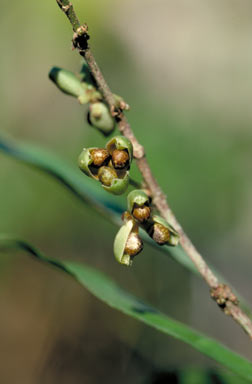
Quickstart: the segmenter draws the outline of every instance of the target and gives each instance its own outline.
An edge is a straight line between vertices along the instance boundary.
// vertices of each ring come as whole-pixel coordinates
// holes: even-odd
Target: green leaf
[[[205,370],[193,369],[189,369],[179,372],[179,383],[182,384],[209,384],[208,376],[208,372],[204,371]]]
[[[6,250],[10,249],[17,250],[22,250],[30,254],[41,261],[52,265],[69,275],[90,291],[95,296],[110,306],[150,326],[163,333],[171,336],[190,345],[195,349],[213,359],[243,378],[252,381],[252,365],[247,359],[232,351],[217,341],[167,316],[156,309],[143,302],[136,297],[124,290],[109,278],[100,272],[86,265],[67,261],[60,261],[46,257],[29,243],[11,236],[5,235],[0,235],[0,250]]]
[[[77,167],[73,168],[66,162],[50,152],[32,144],[22,143],[16,140],[8,138],[0,134],[0,151],[23,162],[28,165],[33,166],[41,171],[46,173],[53,177],[84,203],[88,206],[104,216],[118,226],[122,226],[121,215],[126,208],[114,203],[115,199],[94,184],[89,178],[84,177]],[[141,237],[152,246],[161,252],[169,255],[186,268],[197,275],[200,275],[192,262],[180,246],[172,248],[167,246],[158,246],[144,231],[140,230]],[[245,299],[234,290],[240,301],[241,305],[246,312],[251,316],[251,313]],[[222,282],[227,282],[224,278],[211,267]]]
[[[224,369],[218,369],[211,370],[207,369],[197,368],[188,367],[178,371],[179,384],[209,384],[213,383],[228,384],[245,384],[249,382],[241,378],[231,372]]]

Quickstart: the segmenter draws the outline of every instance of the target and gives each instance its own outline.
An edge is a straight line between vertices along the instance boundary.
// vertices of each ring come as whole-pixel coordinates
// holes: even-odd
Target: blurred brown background
[[[251,95],[252,83],[252,5],[251,1],[168,0],[88,1],[74,0],[74,5],[81,20],[88,23],[91,37],[90,43],[107,80],[114,92],[121,94],[131,106],[129,119],[139,140],[144,145],[153,170],[178,217],[207,260],[223,273],[252,305],[251,286],[251,251],[252,183],[251,179],[252,121]],[[214,363],[188,347],[108,308],[68,278],[20,254],[11,257],[1,253],[0,334],[0,382],[5,384],[70,383],[97,383],[103,380],[110,383],[152,383],[155,372],[179,370],[186,367],[214,369]],[[52,179],[7,157],[0,152],[0,232],[15,233],[32,242],[50,256],[72,260],[82,260],[106,272],[126,288],[175,318],[211,335],[251,359],[252,355],[250,342],[237,325],[223,315],[209,297],[208,290],[204,283],[170,259],[147,247],[130,270],[122,269],[114,260],[111,247],[117,229],[104,219],[84,207]],[[20,2],[4,0],[1,5],[0,24],[0,41],[1,51],[0,70],[1,130],[23,141],[34,142],[66,159],[74,166],[83,146],[103,145],[104,139],[85,122],[83,109],[75,100],[60,93],[47,78],[48,70],[55,65],[75,71],[80,70],[81,60],[77,53],[71,51],[71,27],[54,0]]]

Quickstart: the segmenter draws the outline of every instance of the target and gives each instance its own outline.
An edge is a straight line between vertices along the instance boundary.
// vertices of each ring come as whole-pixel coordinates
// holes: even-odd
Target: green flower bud
[[[89,107],[88,118],[88,122],[93,126],[103,133],[106,137],[107,136],[115,129],[115,119],[112,117],[108,108],[103,102],[94,102],[96,103],[92,103]]]
[[[121,227],[117,234],[115,238],[114,245],[114,254],[116,259],[119,263],[128,266],[132,266],[133,258],[142,251],[143,247],[143,243],[138,234],[138,226],[134,220],[131,215],[126,212],[124,215],[124,220],[125,224]]]
[[[141,223],[143,223],[147,221],[150,217],[151,211],[150,204],[150,200],[147,194],[142,190],[134,190],[129,193],[129,194],[127,198],[128,204],[128,211],[132,214],[135,219]]]
[[[133,158],[133,148],[131,142],[126,137],[122,136],[115,136],[107,143],[106,147],[112,158],[112,162],[114,167],[118,169],[129,169]]]
[[[78,98],[79,102],[82,104],[88,103],[90,101],[89,88],[88,84],[81,82],[81,80],[73,73],[67,70],[56,67],[53,67],[49,73],[49,77],[61,91],[67,94],[75,97]]]
[[[149,227],[148,232],[155,242],[156,242],[160,245],[164,245],[164,244],[172,246],[176,246],[178,244],[179,240],[179,235],[175,229],[164,219],[160,216],[154,215],[151,219],[152,221],[150,226]]]
[[[88,176],[100,181],[103,188],[107,191],[113,194],[117,195],[121,195],[127,190],[129,182],[129,176],[128,171],[118,172],[113,168],[106,165],[109,159],[107,156],[107,150],[98,148],[84,148],[79,157],[78,162],[79,168]],[[101,158],[105,160],[101,163]]]

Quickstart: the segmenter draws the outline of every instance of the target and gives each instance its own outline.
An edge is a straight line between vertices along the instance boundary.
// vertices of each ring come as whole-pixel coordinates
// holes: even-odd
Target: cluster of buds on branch
[[[88,176],[101,182],[102,187],[109,192],[116,195],[121,195],[127,190],[129,183],[129,171],[133,156],[133,150],[131,142],[123,136],[115,136],[106,144],[106,148],[84,148],[79,157],[78,164],[79,162],[79,168]]]
[[[49,73],[49,77],[62,92],[76,98],[81,105],[89,104],[86,117],[89,124],[101,132],[104,136],[108,136],[115,130],[116,124],[116,119],[112,116],[108,107],[104,102],[101,94],[98,90],[95,80],[90,73],[86,63],[84,63],[81,72],[77,75],[70,71],[57,67],[53,67]],[[114,94],[114,98],[118,109],[124,108],[122,109],[128,110],[129,108],[128,104],[124,102],[123,98],[121,96]]]
[[[143,229],[157,244],[174,246],[178,244],[179,236],[173,227],[165,220],[161,217],[153,213],[153,209],[150,197],[142,190],[133,190],[128,195],[127,201],[128,209],[123,215],[122,219],[124,223],[116,235],[114,243],[114,254],[117,261],[122,265],[130,266],[134,257],[142,251],[143,247],[143,242],[139,235],[139,228]],[[133,149],[131,141],[123,136],[115,136],[106,143],[105,148],[92,147],[83,149],[79,157],[78,162],[79,167],[83,173],[95,180],[100,182],[103,189],[115,195],[121,195],[127,190],[129,183],[129,176],[130,168],[133,158]],[[76,98],[80,104],[89,104],[87,115],[87,120],[90,125],[98,129],[104,136],[108,136],[114,131],[116,124],[116,119],[112,114],[99,91],[94,79],[86,64],[84,64],[80,73],[78,76],[71,72],[54,66],[49,73],[49,77],[61,91]],[[114,95],[116,103],[115,108],[128,110],[128,106],[119,95]]]
[[[142,190],[134,190],[129,193],[127,198],[128,206],[128,211],[124,212],[122,217],[124,224],[117,233],[114,243],[114,253],[115,257],[119,263],[128,266],[132,265],[133,258],[143,250],[143,243],[139,235],[139,226],[159,245],[165,245],[176,246],[179,241],[179,235],[169,223],[160,216],[153,214],[153,209],[151,206],[151,201],[148,195]]]

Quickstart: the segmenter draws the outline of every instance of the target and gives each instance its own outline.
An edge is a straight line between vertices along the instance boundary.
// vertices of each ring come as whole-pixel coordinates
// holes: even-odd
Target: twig
[[[229,287],[220,283],[201,255],[194,246],[189,238],[185,233],[182,227],[177,220],[167,202],[166,197],[153,175],[144,153],[144,148],[137,140],[122,110],[117,108],[114,97],[98,66],[94,57],[88,45],[89,38],[87,25],[81,25],[76,15],[71,2],[68,0],[56,0],[59,6],[68,18],[72,26],[74,32],[73,39],[73,45],[85,59],[101,93],[105,101],[110,108],[111,114],[117,118],[120,132],[131,141],[134,149],[134,157],[141,173],[145,184],[153,199],[153,203],[163,217],[171,223],[180,235],[180,242],[182,247],[210,288],[211,296],[225,313],[233,318],[244,330],[252,340],[252,323],[248,316],[241,309],[238,304],[238,300]]]

